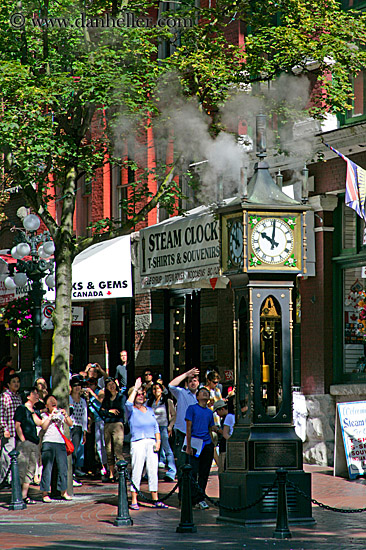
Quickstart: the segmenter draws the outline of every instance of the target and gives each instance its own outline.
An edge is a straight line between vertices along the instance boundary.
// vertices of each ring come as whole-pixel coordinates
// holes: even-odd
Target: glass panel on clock
[[[261,361],[261,399],[263,407],[267,415],[274,416],[278,413],[282,403],[283,392],[282,351],[281,308],[278,301],[272,296],[268,296],[264,301],[261,308],[260,319],[260,339]]]
[[[243,418],[248,414],[249,410],[250,373],[249,366],[249,339],[248,312],[247,303],[244,297],[240,302],[238,322],[238,353],[239,375],[239,381],[237,409],[237,416]]]

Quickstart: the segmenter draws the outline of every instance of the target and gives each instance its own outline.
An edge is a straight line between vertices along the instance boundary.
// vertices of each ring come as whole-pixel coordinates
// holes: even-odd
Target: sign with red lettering
[[[225,377],[225,381],[233,381],[234,379],[234,371],[232,370],[225,370],[224,373]]]
[[[366,473],[366,401],[359,402],[338,403],[338,412],[341,428],[348,470],[350,479],[354,479]]]

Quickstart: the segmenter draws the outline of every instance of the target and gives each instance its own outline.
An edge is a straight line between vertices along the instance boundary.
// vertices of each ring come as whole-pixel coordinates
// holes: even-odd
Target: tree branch
[[[136,214],[121,227],[104,233],[81,239],[75,246],[74,251],[74,257],[84,250],[97,243],[106,241],[119,236],[125,235],[130,233],[132,228],[138,223],[146,218],[147,214],[154,209],[162,198],[169,189],[174,176],[175,170],[180,159],[181,154],[176,160],[170,170],[165,177],[159,189],[152,199]]]

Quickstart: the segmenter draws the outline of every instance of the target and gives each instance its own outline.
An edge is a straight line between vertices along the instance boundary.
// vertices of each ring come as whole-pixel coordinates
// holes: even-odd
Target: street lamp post
[[[42,376],[41,341],[41,305],[43,297],[45,293],[43,289],[43,278],[49,288],[54,288],[55,284],[55,278],[53,272],[54,268],[54,264],[52,260],[46,260],[54,254],[55,247],[48,231],[37,234],[40,224],[40,220],[37,215],[30,214],[24,218],[23,222],[24,230],[18,229],[19,234],[16,239],[19,243],[13,247],[11,251],[12,257],[17,260],[16,265],[10,266],[10,275],[4,281],[6,288],[13,290],[17,288],[25,287],[27,284],[31,287],[28,293],[32,299],[33,305],[32,310],[33,338],[33,368],[36,379]],[[32,259],[23,259],[28,255]]]

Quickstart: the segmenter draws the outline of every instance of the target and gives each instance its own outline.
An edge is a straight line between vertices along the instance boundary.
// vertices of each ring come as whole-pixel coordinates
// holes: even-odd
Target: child
[[[218,431],[214,421],[213,412],[206,406],[210,398],[210,393],[205,387],[201,387],[198,391],[196,395],[198,403],[188,407],[185,415],[186,425],[186,452],[190,458],[190,463],[192,467],[192,476],[198,483],[204,493],[206,488],[214,452],[214,446],[212,442],[211,435],[212,431]],[[192,489],[192,503],[197,505],[202,509],[207,509],[209,505],[202,499],[202,495],[199,491]]]

